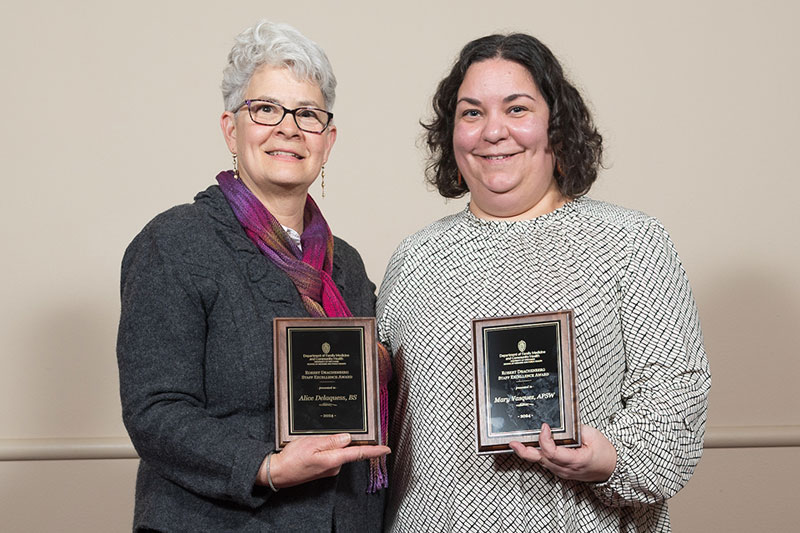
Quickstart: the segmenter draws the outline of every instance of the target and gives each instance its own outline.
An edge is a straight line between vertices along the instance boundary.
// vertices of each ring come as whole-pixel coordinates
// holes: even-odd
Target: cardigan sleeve
[[[123,262],[121,286],[122,308],[117,347],[123,419],[139,456],[163,477],[192,492],[207,497],[232,501],[254,508],[264,503],[272,492],[254,485],[260,464],[274,446],[252,435],[258,435],[244,420],[235,416],[214,417],[205,409],[204,372],[204,357],[207,332],[207,312],[214,304],[216,285],[212,274],[188,268],[175,258],[176,252],[158,238],[157,232],[145,230],[134,241],[126,252]]]
[[[376,288],[367,275],[363,261],[358,251],[342,239],[335,237],[334,252],[334,280],[342,279],[344,283],[338,285],[341,292],[353,316],[370,317],[375,317]]]
[[[626,366],[622,387],[623,408],[615,413],[603,432],[616,448],[618,458],[615,470],[606,482],[594,485],[595,494],[608,505],[615,506],[656,503],[670,497],[683,487],[690,477],[702,454],[710,376],[697,310],[686,275],[671,241],[663,227],[655,219],[650,219],[638,228],[629,250],[625,277],[622,281],[620,310]]]

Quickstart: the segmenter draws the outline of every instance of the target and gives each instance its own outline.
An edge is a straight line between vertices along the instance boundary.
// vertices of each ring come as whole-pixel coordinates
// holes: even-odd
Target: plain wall
[[[339,80],[335,111],[339,135],[326,171],[326,198],[320,199],[318,183],[311,188],[335,233],[359,248],[372,279],[379,284],[390,253],[404,236],[464,206],[464,200],[446,202],[424,185],[419,119],[428,116],[430,96],[466,41],[496,31],[524,31],[548,43],[589,102],[606,143],[606,167],[590,195],[656,215],[670,231],[692,282],[714,375],[708,426],[800,425],[796,383],[800,368],[793,345],[800,316],[797,159],[800,81],[800,38],[796,29],[800,8],[796,2],[686,1],[659,2],[409,1],[391,5],[357,0],[338,2],[131,2],[5,1],[0,9],[2,152],[4,192],[0,198],[0,301],[0,438],[122,437],[114,344],[119,313],[119,265],[125,247],[149,219],[175,204],[188,202],[231,162],[219,128],[221,73],[235,34],[262,17],[291,23],[325,48]],[[136,460],[95,461],[0,462],[0,528],[4,531],[129,531]],[[800,518],[793,497],[800,458],[799,448],[709,450],[692,482],[673,500],[675,531],[783,530]]]

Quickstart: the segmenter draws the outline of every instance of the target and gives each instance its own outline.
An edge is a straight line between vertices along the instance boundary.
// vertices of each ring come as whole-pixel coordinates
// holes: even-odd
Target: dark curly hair
[[[526,34],[515,33],[507,35],[492,35],[473,40],[463,48],[449,75],[440,82],[433,98],[434,118],[429,122],[420,124],[427,130],[426,139],[430,154],[426,175],[427,181],[436,187],[442,196],[449,198],[459,198],[469,191],[466,183],[459,180],[453,145],[453,135],[457,94],[469,67],[474,63],[490,59],[500,58],[518,63],[529,71],[548,106],[550,114],[548,129],[549,144],[556,160],[554,176],[562,194],[569,198],[576,198],[587,193],[596,179],[602,156],[602,136],[597,132],[590,114],[579,92],[565,77],[561,65],[548,48],[536,38]]]

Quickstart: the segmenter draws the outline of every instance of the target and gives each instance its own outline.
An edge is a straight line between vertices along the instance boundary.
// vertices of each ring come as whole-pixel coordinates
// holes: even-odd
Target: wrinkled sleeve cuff
[[[607,433],[606,437],[614,447],[616,451],[617,457],[615,468],[608,480],[600,483],[591,484],[595,494],[605,505],[615,507],[621,506],[625,503],[621,495],[623,487],[623,472],[627,457],[628,447],[619,436]]]
[[[268,444],[255,440],[243,441],[232,466],[229,484],[229,491],[234,501],[251,508],[256,508],[264,504],[273,493],[268,487],[260,487],[255,484],[259,469],[265,457],[274,450]]]

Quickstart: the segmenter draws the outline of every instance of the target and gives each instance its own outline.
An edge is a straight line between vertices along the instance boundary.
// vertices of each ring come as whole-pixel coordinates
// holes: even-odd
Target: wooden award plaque
[[[276,448],[280,449],[293,440],[304,436],[348,433],[352,434],[352,444],[379,444],[379,390],[377,356],[376,323],[374,318],[275,318],[273,322],[275,352],[274,357]]]
[[[581,445],[578,409],[574,317],[573,310],[497,318],[477,319],[472,321],[477,427],[477,454],[512,452],[509,445],[512,440],[537,447],[542,424],[546,423],[550,426],[556,444],[575,448]]]

